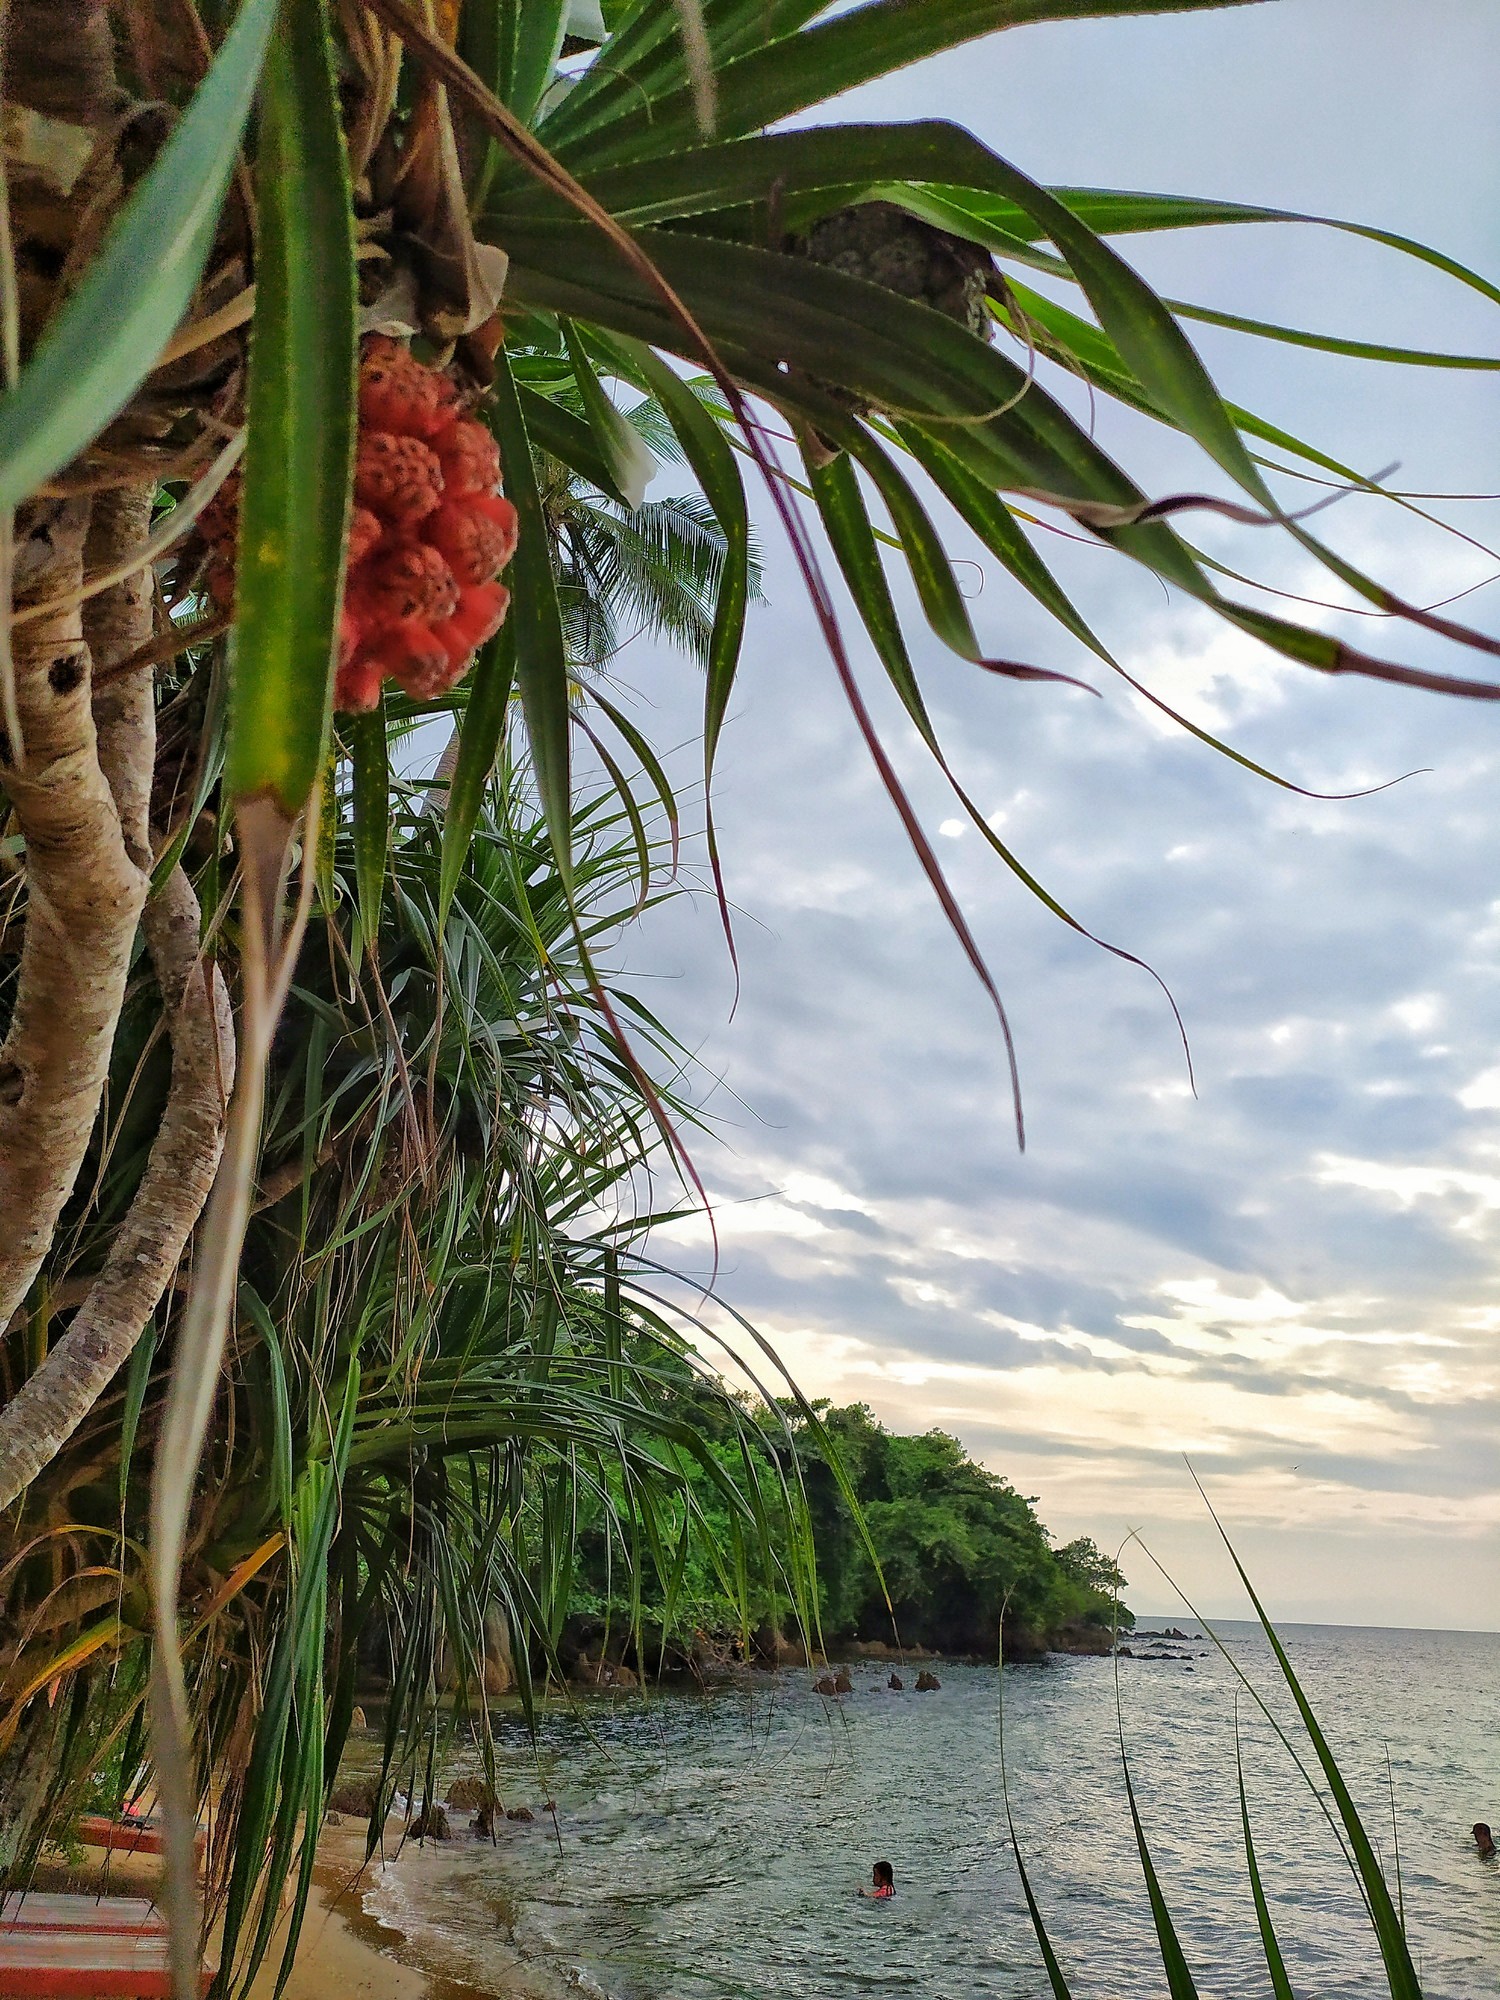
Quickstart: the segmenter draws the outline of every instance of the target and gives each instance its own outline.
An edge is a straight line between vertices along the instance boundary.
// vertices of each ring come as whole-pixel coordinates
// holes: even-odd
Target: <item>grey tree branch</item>
[[[26,844],[27,916],[13,1015],[0,1054],[0,1324],[8,1322],[37,1275],[81,1166],[100,1103],[148,877],[127,848],[114,792],[101,765],[82,612],[75,606],[17,630],[13,649],[15,692],[25,743],[24,762],[14,762],[5,744],[4,783]],[[90,514],[87,500],[31,502],[17,517],[15,599],[56,596],[82,580]],[[88,627],[106,648],[128,632],[136,643],[150,635],[150,601],[139,581],[92,601]],[[129,756],[122,729],[111,727],[116,780],[124,787]],[[143,758],[149,785],[150,741],[133,753]],[[145,598],[144,618],[133,600]]]
[[[172,1047],[171,1079],[165,1112],[131,1208],[116,1233],[103,1268],[62,1339],[0,1415],[0,1510],[10,1504],[71,1436],[130,1353],[172,1279],[207,1199],[223,1147],[227,1103],[235,1072],[235,1045],[229,996],[220,969],[200,957],[200,904],[180,866],[143,910],[142,927],[162,996]],[[149,797],[154,748],[154,704],[149,671],[115,679],[95,696],[100,765],[117,803],[124,846],[143,871],[150,867]],[[139,625],[151,623],[149,576],[142,575],[101,598],[101,625],[90,633],[100,671],[139,645]],[[142,510],[149,519],[150,492],[138,491],[97,500],[103,532],[141,540]],[[90,539],[90,566],[98,563],[98,531]]]

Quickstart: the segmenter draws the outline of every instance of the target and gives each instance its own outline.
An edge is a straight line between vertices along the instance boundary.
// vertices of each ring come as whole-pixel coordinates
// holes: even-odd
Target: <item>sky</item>
[[[939,729],[984,815],[1082,922],[1148,960],[1172,989],[1192,1040],[1194,1096],[1169,1007],[1147,976],[1070,934],[1025,894],[965,824],[889,700],[851,618],[850,643],[880,725],[1003,992],[1017,1038],[1029,1137],[1017,1153],[1000,1037],[863,750],[762,495],[768,605],[753,613],[715,793],[741,966],[739,1002],[713,902],[695,894],[652,914],[623,952],[642,992],[693,1049],[714,1131],[693,1148],[715,1206],[719,1292],[767,1336],[807,1393],[866,1402],[893,1428],[943,1427],[1029,1496],[1060,1539],[1086,1533],[1111,1550],[1135,1532],[1207,1614],[1240,1615],[1244,1604],[1184,1460],[1202,1477],[1275,1616],[1354,1623],[1500,1628],[1500,1488],[1494,1449],[1500,1366],[1500,709],[1313,673],[1276,661],[1108,552],[1049,539],[1045,552],[1127,668],[1162,697],[1300,785],[1343,792],[1421,770],[1377,797],[1322,803],[1268,786],[1166,723],[1032,607],[956,529],[948,536],[986,648],[1081,675],[1101,693],[994,681],[908,629]],[[1232,196],[1379,223],[1500,275],[1500,150],[1493,119],[1500,13],[1488,0],[1284,0],[1225,13],[1031,27],[997,36],[841,101],[834,116],[952,117],[1040,180]],[[1163,291],[1296,324],[1421,346],[1500,354],[1500,310],[1375,245],[1301,226],[1131,239],[1126,252]],[[1196,343],[1233,397],[1372,473],[1398,459],[1411,487],[1484,492],[1500,488],[1500,404],[1494,376],[1336,361],[1204,329]],[[1353,498],[1321,517],[1328,539],[1421,602],[1449,596],[1500,571],[1500,559],[1393,508]],[[690,784],[701,686],[681,658],[638,642],[617,664],[638,716]],[[1101,416],[1100,435],[1151,491],[1211,483],[1201,460],[1140,422]],[[1274,536],[1212,520],[1192,532],[1221,558],[1294,592],[1337,594]],[[1307,618],[1404,661],[1483,673],[1483,662],[1385,622],[1309,610]],[[654,1250],[692,1280],[710,1268],[707,1224],[691,1217],[656,1233]],[[1137,1609],[1173,1611],[1181,1602],[1136,1545],[1123,1558]],[[1500,505],[1439,508],[1479,541],[1500,539]],[[1500,586],[1466,598],[1459,611],[1494,627]]]

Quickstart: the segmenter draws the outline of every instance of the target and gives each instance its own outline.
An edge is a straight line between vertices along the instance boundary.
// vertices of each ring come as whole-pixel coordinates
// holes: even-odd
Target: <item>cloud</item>
[[[1132,675],[1199,724],[1300,786],[1342,793],[1421,771],[1373,797],[1325,801],[1270,787],[1186,735],[1073,643],[987,560],[972,611],[983,645],[1092,678],[1102,696],[994,681],[942,652],[898,580],[932,714],[980,813],[1079,920],[1146,959],[1170,985],[1191,1036],[1195,1096],[1170,1008],[1146,974],[1102,953],[1040,908],[957,811],[864,646],[850,639],[872,708],[1005,997],[1020,1050],[1030,1144],[1017,1155],[1000,1037],[854,731],[787,559],[768,545],[769,608],[753,615],[716,783],[716,815],[738,930],[740,1000],[711,901],[688,896],[655,912],[624,950],[654,1005],[697,1052],[718,1137],[696,1142],[715,1200],[722,1293],[772,1340],[809,1391],[865,1400],[900,1426],[943,1425],[1039,1501],[1053,1528],[1114,1543],[1139,1526],[1210,1603],[1231,1604],[1223,1560],[1181,1459],[1190,1453],[1243,1538],[1275,1610],[1388,1622],[1500,1624],[1500,1495],[1491,1440],[1500,1384],[1500,900],[1500,714],[1281,663],[1104,551],[1042,537],[1045,556]],[[1410,6],[1334,0],[1320,8],[1083,25],[1009,36],[883,86],[850,110],[959,116],[1023,164],[1066,181],[1192,188],[1373,217],[1485,265],[1479,204],[1456,212],[1447,191],[1498,171],[1484,76],[1500,53],[1493,10],[1453,11],[1443,37],[1410,37]],[[1382,262],[1369,245],[1297,231],[1130,240],[1130,256],[1179,296],[1416,343],[1493,344],[1473,301],[1435,274]],[[1492,383],[1324,362],[1202,330],[1202,345],[1239,400],[1364,467],[1404,452],[1413,484],[1482,491],[1494,436]],[[1320,517],[1329,539],[1422,599],[1478,582],[1489,558],[1360,500]],[[702,691],[677,659],[633,653],[641,714],[658,742],[691,741]],[[1329,580],[1275,538],[1208,522],[1200,537],[1219,557],[1291,592],[1328,597]],[[1453,664],[1438,642],[1379,620],[1300,607],[1311,620],[1417,664]],[[1206,476],[1178,439],[1101,419],[1161,490]],[[700,1219],[665,1228],[659,1248],[693,1280],[707,1276],[709,1231]],[[950,528],[954,556],[979,560],[961,528]]]

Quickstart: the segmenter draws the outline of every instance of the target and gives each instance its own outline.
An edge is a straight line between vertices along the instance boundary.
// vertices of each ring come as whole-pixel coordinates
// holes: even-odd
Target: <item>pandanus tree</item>
[[[161,1776],[183,1826],[195,1782],[178,1579],[193,1564],[203,1482],[194,1483],[204,1433],[227,1404],[226,1347],[271,1352],[252,1260],[266,1216],[301,1198],[288,1273],[317,1239],[307,1233],[319,1173],[378,1181],[393,1140],[366,1088],[338,1092],[280,1153],[277,1024],[310,952],[386,1036],[419,1172],[440,1184],[447,1171],[443,1034],[461,1038],[479,989],[440,981],[425,1069],[392,1026],[389,899],[406,911],[390,743],[415,722],[446,717],[456,736],[431,846],[434,962],[441,962],[515,695],[571,935],[587,944],[574,827],[574,725],[590,728],[640,849],[646,839],[622,757],[672,809],[656,751],[616,692],[597,685],[580,708],[570,559],[598,564],[558,495],[583,480],[640,546],[640,432],[621,407],[648,397],[699,488],[688,509],[715,547],[695,596],[706,654],[703,751],[709,783],[740,660],[752,564],[748,471],[791,541],[839,679],[921,861],[978,975],[984,967],[864,707],[821,564],[831,554],[881,668],[946,772],[886,569],[895,559],[943,646],[979,670],[1047,679],[1080,647],[1123,670],[1046,566],[1036,523],[1051,516],[1130,560],[1272,650],[1311,669],[1494,698],[1492,683],[1359,652],[1313,624],[1269,612],[1189,540],[1182,523],[1205,506],[1289,537],[1343,589],[1402,623],[1492,654],[1493,640],[1362,573],[1279,498],[1279,474],[1382,490],[1361,472],[1222,399],[1190,342],[1192,320],[1225,316],[1167,304],[1139,277],[1119,241],[1149,231],[1286,219],[1279,211],[1174,196],[1046,187],[950,123],[807,123],[824,101],[921,58],[1002,28],[1159,10],[1159,0],[609,0],[591,21],[564,0],[12,0],[4,19],[6,230],[0,233],[0,519],[10,613],[0,666],[13,863],[4,938],[6,1038],[0,1051],[0,1501],[26,1551],[27,1497],[111,1411],[135,1425],[148,1404],[156,1440],[151,1575]],[[305,1371],[326,1418],[298,1576],[324,1579],[341,1466],[355,1464],[364,1377],[329,1336],[344,1295],[321,1297]],[[995,658],[980,644],[934,516],[945,508],[1057,622],[1063,663]],[[1054,370],[1192,441],[1215,490],[1153,497],[1048,386]],[[240,1889],[318,1800],[316,1761],[246,1820]],[[645,1131],[671,1118],[607,1006],[601,1018]],[[1398,361],[1490,366],[1236,320],[1265,338]],[[500,1093],[482,1121],[477,1156],[502,1188],[519,1108]],[[395,1283],[369,1294],[392,1353],[410,1357],[411,1294]],[[1436,251],[1363,229],[1494,301],[1500,291]],[[415,1205],[401,1221],[417,1260],[445,1205]],[[974,807],[960,799],[1003,864],[1046,896]],[[197,1783],[229,1739],[200,1731]],[[299,1714],[319,1697],[302,1655]],[[802,461],[795,472],[776,457],[789,428]],[[580,991],[603,996],[585,947]]]

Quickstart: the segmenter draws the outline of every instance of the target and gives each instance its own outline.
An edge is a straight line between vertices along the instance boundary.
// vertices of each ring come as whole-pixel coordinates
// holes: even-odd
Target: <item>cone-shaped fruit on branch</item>
[[[496,579],[515,551],[516,509],[498,492],[501,470],[498,449],[486,428],[464,415],[453,380],[386,336],[372,336],[363,345],[359,383],[359,434],[334,706],[349,712],[372,709],[385,679],[394,680],[415,698],[430,699],[451,688],[504,619],[510,594]],[[198,525],[210,553],[205,585],[218,604],[232,603],[239,491],[236,478],[206,507]]]

